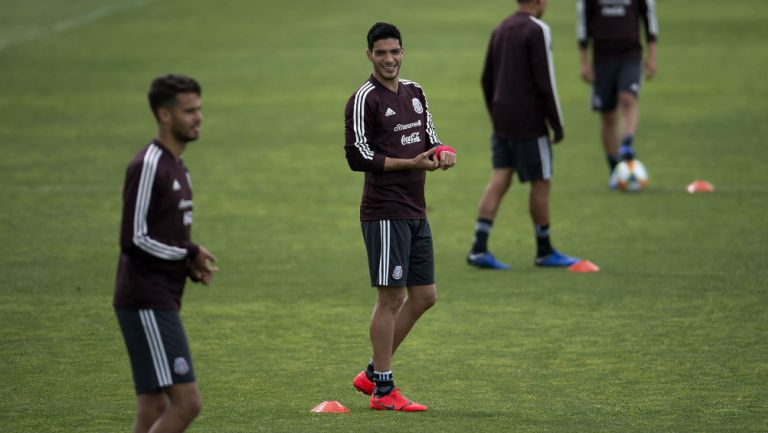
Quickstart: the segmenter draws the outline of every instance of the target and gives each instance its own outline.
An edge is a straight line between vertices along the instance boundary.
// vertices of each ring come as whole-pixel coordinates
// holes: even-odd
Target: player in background
[[[553,130],[555,144],[563,140],[563,122],[556,87],[551,47],[551,34],[549,26],[540,20],[547,7],[547,0],[518,0],[518,11],[503,20],[493,32],[487,50],[481,82],[487,108],[493,124],[492,149],[492,171],[490,180],[480,201],[473,245],[467,259],[468,264],[481,268],[496,269],[510,269],[508,265],[497,260],[488,250],[488,238],[501,201],[511,184],[516,171],[520,182],[530,182],[529,211],[534,227],[537,249],[534,263],[538,266],[559,267],[572,265],[577,259],[563,255],[553,248],[550,239],[549,196],[552,172],[552,148],[549,136],[549,128]]]
[[[601,139],[611,173],[620,160],[629,160],[636,156],[632,146],[637,128],[639,115],[638,98],[644,69],[646,79],[652,79],[656,72],[656,45],[658,26],[655,10],[655,0],[577,0],[577,10],[578,16],[577,33],[580,55],[580,73],[583,80],[592,85],[591,107],[601,115]],[[645,60],[642,66],[642,46],[640,42],[640,27],[641,21],[644,28],[647,52]],[[616,188],[616,179],[611,175],[609,187]],[[620,111],[621,135],[619,139],[618,111]],[[590,41],[592,48],[592,61],[588,58]]]
[[[194,281],[209,284],[218,268],[210,264],[216,259],[205,247],[193,243],[190,237],[193,207],[190,177],[181,157],[189,142],[199,139],[201,121],[200,86],[194,79],[180,75],[165,75],[157,78],[152,82],[148,98],[158,126],[157,136],[135,156],[128,166],[123,191],[123,208],[120,239],[120,253],[113,304],[130,359],[136,394],[136,410],[133,433],[168,433],[183,432],[201,410],[201,397],[196,383],[188,345],[179,313],[185,281],[188,276]]]
[[[427,218],[424,194],[426,171],[445,170],[455,165],[456,155],[452,148],[442,145],[436,134],[424,92],[417,83],[399,78],[404,51],[400,32],[393,24],[377,23],[369,31],[367,37],[367,55],[374,72],[348,100],[345,111],[345,150],[347,162],[352,170],[365,172],[360,212],[361,225],[367,252],[371,285],[376,288],[377,298],[369,326],[373,356],[366,369],[354,378],[353,385],[360,392],[371,395],[370,408],[375,410],[424,411],[427,407],[406,399],[395,386],[391,363],[393,355],[415,323],[436,301],[432,236]]]

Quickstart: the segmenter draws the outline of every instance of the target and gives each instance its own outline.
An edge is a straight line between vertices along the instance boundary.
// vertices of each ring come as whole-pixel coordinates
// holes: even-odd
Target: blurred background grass
[[[768,86],[764,80],[768,11],[759,0],[730,3],[688,0],[660,3],[659,76],[643,88],[637,151],[651,173],[650,190],[636,196],[610,192],[597,135],[598,118],[587,110],[588,88],[579,81],[573,2],[551,2],[545,18],[553,29],[556,72],[566,124],[566,141],[555,149],[555,176],[552,196],[553,240],[561,250],[599,263],[601,273],[585,275],[533,268],[533,234],[527,214],[527,187],[515,185],[504,203],[490,240],[493,251],[514,266],[511,272],[489,273],[467,268],[463,259],[470,246],[477,202],[489,174],[489,126],[478,84],[482,60],[490,30],[516,7],[514,2],[488,1],[480,5],[457,1],[392,2],[100,1],[0,1],[0,246],[0,432],[127,431],[134,413],[129,364],[111,308],[123,172],[128,160],[156,131],[145,97],[150,80],[161,73],[184,72],[203,83],[204,135],[184,154],[195,187],[195,238],[219,256],[223,268],[213,287],[188,286],[183,312],[206,409],[189,431],[241,432],[350,431],[765,431],[768,380],[765,248],[768,233],[761,223],[768,209],[765,142]],[[440,138],[459,151],[459,166],[448,172],[430,174],[427,187],[430,219],[435,237],[439,304],[421,320],[394,360],[398,383],[410,397],[430,405],[429,413],[414,415],[369,413],[366,399],[354,393],[349,382],[369,357],[367,323],[373,303],[358,220],[362,176],[349,171],[343,156],[343,104],[371,72],[364,55],[366,30],[377,20],[392,21],[402,29],[406,51],[402,75],[425,87]],[[352,407],[346,416],[315,416],[307,410],[328,398]],[[711,195],[686,195],[684,185],[696,178],[709,179],[718,189]]]

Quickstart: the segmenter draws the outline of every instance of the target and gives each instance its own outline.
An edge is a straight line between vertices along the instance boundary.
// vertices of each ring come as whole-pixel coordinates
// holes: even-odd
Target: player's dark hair
[[[397,39],[402,47],[402,41],[401,34],[398,28],[391,24],[382,22],[378,22],[372,26],[367,35],[368,50],[373,50],[373,45],[377,40],[386,39]]]
[[[180,93],[196,93],[199,97],[201,94],[201,88],[198,82],[192,78],[184,75],[176,74],[169,74],[155,78],[152,82],[148,95],[150,108],[157,119],[157,108],[171,106],[175,101],[176,95]]]

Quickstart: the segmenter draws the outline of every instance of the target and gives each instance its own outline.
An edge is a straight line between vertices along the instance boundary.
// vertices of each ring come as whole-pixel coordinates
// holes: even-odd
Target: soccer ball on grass
[[[636,192],[645,189],[648,183],[648,175],[644,165],[638,159],[630,159],[632,160],[621,161],[616,167],[613,174],[615,178],[617,188],[622,191],[629,192]]]

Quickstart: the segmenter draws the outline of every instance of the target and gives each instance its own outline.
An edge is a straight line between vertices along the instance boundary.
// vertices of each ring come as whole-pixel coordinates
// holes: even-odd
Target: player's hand
[[[456,162],[456,154],[451,147],[446,146],[438,152],[437,149],[441,146],[437,146],[435,155],[438,162],[438,167],[443,170],[446,170],[454,166]]]
[[[439,162],[430,158],[435,154],[436,148],[434,147],[427,150],[427,151],[416,156],[413,160],[416,169],[423,169],[429,171],[433,171],[439,168]]]
[[[557,144],[563,141],[564,137],[564,133],[562,129],[554,132],[553,143],[553,144]]]
[[[202,244],[199,248],[199,253],[190,263],[190,267],[189,271],[191,276],[206,285],[210,284],[213,278],[215,272],[219,271],[218,267],[213,265],[217,260]]]
[[[651,58],[648,58],[644,63],[644,67],[645,77],[647,80],[651,80],[655,75],[657,70],[656,65],[655,59]]]
[[[581,63],[580,73],[582,80],[589,84],[593,83],[595,78],[593,69],[591,63]]]

